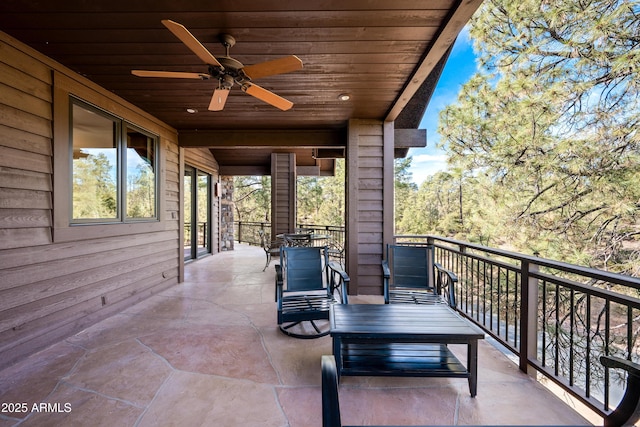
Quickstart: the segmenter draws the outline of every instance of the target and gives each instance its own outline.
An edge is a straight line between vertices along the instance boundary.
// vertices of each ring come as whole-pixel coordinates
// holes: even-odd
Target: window
[[[158,138],[118,118],[78,100],[72,99],[72,143],[72,162],[71,167],[72,181],[71,224],[96,223],[112,223],[157,220],[158,216],[157,199],[157,144]]]

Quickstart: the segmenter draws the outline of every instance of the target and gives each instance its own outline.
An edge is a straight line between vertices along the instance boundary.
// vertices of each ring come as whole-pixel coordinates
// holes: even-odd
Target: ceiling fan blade
[[[242,90],[252,96],[279,109],[283,111],[289,110],[293,105],[293,103],[255,84],[248,83],[242,86]]]
[[[171,20],[161,20],[162,24],[166,27],[206,64],[213,65],[219,67],[224,68],[218,61],[183,25]]]
[[[214,91],[208,110],[213,111],[220,111],[223,109],[230,91],[229,89],[225,89],[219,88]]]
[[[303,63],[297,56],[293,55],[286,57],[277,59],[256,64],[247,66],[243,68],[245,74],[252,79],[257,79],[263,77],[286,73],[299,70],[303,68]]]
[[[208,74],[199,73],[183,72],[155,71],[145,70],[132,70],[131,73],[136,76],[143,77],[157,77],[172,78],[195,79],[204,80],[210,77]]]

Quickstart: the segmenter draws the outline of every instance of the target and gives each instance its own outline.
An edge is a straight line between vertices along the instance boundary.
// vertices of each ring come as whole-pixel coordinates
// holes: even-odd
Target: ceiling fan
[[[303,68],[303,63],[297,56],[293,55],[252,65],[245,66],[240,62],[229,56],[229,49],[235,45],[235,39],[227,34],[221,34],[220,39],[226,51],[225,56],[216,59],[182,24],[169,20],[161,20],[162,24],[166,27],[208,66],[208,73],[202,73],[141,70],[131,70],[132,74],[141,77],[157,77],[206,80],[215,78],[218,82],[218,87],[215,89],[208,108],[211,111],[220,111],[224,108],[230,89],[237,83],[244,92],[283,111],[289,110],[293,106],[292,102],[276,94],[253,83],[253,79],[296,71]]]

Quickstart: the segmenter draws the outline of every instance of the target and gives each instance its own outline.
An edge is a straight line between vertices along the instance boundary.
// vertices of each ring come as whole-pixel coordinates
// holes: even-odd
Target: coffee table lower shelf
[[[455,356],[445,344],[431,343],[405,343],[362,340],[354,342],[350,341],[342,343],[340,354],[335,356],[341,358],[339,375],[346,376],[374,376],[417,377],[446,377],[469,378],[469,373],[467,369]]]

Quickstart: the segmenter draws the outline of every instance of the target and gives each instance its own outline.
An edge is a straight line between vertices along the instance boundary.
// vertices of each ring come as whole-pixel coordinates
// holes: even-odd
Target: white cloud
[[[418,154],[412,156],[412,164],[409,170],[412,174],[412,181],[419,185],[430,176],[435,174],[435,173],[447,170],[447,156],[444,154]]]
[[[412,158],[413,159],[412,164],[421,163],[446,162],[447,158],[446,154],[433,155],[429,154],[420,154],[412,157]]]

